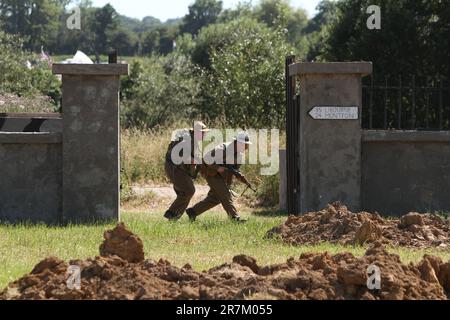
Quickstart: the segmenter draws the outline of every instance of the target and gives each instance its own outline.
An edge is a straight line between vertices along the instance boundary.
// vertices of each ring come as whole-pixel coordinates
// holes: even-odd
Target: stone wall
[[[362,146],[362,209],[370,211],[377,211],[385,215],[401,215],[411,211],[426,212],[442,211],[450,212],[450,132],[390,131],[363,131]]]
[[[32,222],[61,223],[62,193],[62,140],[60,134],[45,133],[41,134],[29,133],[10,133],[0,132],[0,220],[14,223],[27,221]]]
[[[52,71],[56,74],[62,74],[62,114],[0,114],[0,220],[13,223],[29,221],[35,223],[43,222],[49,224],[86,223],[120,219],[120,180],[119,146],[120,138],[119,107],[119,76],[128,74],[128,64],[88,65],[63,65],[55,64]]]

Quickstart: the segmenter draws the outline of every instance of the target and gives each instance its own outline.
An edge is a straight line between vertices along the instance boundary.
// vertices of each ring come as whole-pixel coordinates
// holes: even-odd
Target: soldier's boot
[[[197,215],[196,215],[195,211],[191,208],[190,208],[186,210],[186,212],[189,218],[190,222],[195,222],[196,220]]]
[[[247,219],[242,218],[238,216],[239,217],[233,217],[230,219],[234,222],[241,224],[247,223]]]
[[[166,211],[166,214],[165,212],[164,217],[170,221],[175,221],[179,220],[180,217],[175,213],[170,211]]]

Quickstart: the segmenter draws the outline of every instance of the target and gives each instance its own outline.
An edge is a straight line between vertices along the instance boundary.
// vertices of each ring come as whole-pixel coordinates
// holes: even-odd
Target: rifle
[[[225,168],[229,170],[231,174],[232,174],[241,182],[246,185],[246,189],[244,191],[241,196],[243,196],[248,189],[249,189],[256,193],[257,191],[244,175],[233,165],[223,164],[217,164],[217,166]]]

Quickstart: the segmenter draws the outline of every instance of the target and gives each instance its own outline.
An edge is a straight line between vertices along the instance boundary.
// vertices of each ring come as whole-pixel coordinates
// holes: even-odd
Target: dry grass
[[[166,183],[167,179],[164,173],[164,158],[167,147],[170,141],[170,136],[169,129],[162,130],[146,131],[129,129],[131,130],[123,130],[121,134],[121,149],[122,183],[131,184],[139,184],[151,182],[154,183]]]

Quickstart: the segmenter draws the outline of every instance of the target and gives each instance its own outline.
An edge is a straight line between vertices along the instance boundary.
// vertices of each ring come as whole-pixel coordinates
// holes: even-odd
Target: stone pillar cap
[[[78,75],[91,75],[98,76],[121,75],[129,75],[129,64],[52,64],[52,70],[53,74]]]
[[[328,62],[324,63],[306,62],[302,62],[289,65],[289,72],[290,76],[313,74],[326,74],[330,75],[335,74],[358,74],[362,76],[366,76],[371,74],[373,70],[372,62]]]

